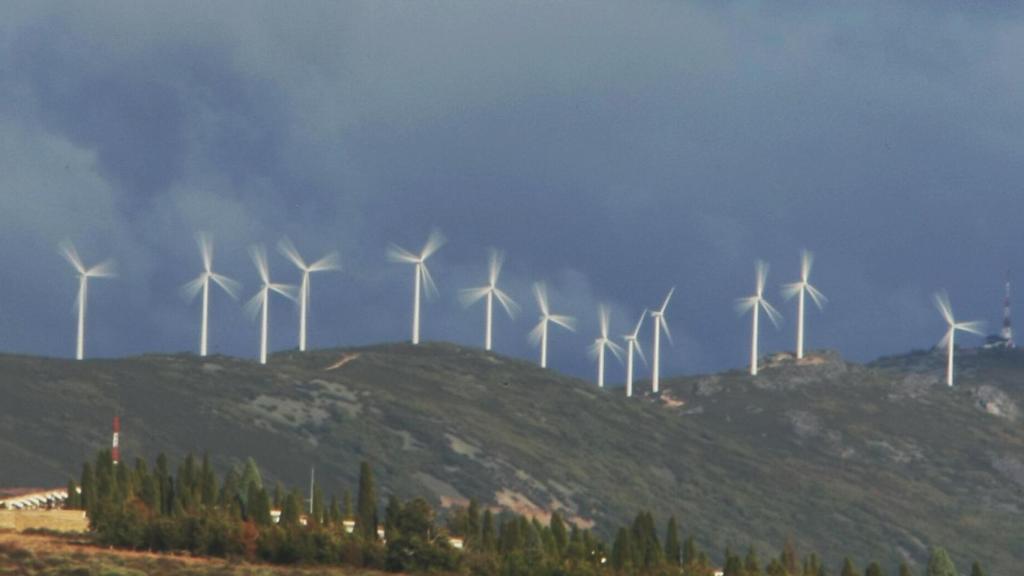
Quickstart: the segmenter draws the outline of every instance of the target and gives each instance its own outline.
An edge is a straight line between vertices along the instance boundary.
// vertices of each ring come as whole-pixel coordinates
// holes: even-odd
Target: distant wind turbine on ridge
[[[798,299],[797,340],[797,348],[796,355],[797,359],[802,359],[804,355],[804,340],[805,296],[809,296],[820,311],[828,300],[819,290],[809,283],[809,277],[813,262],[813,254],[805,249],[801,255],[801,281],[784,285],[782,291],[784,297],[787,301],[797,295]]]
[[[540,321],[530,333],[528,338],[535,344],[540,344],[541,354],[540,364],[541,368],[547,368],[547,351],[549,324],[553,323],[571,331],[575,331],[575,319],[569,316],[551,314],[545,284],[537,282],[533,286],[534,295],[541,313]]]
[[[485,345],[485,350],[492,351],[493,304],[496,298],[510,318],[514,318],[519,309],[518,304],[506,293],[497,287],[497,284],[503,264],[503,255],[500,251],[493,249],[490,251],[489,270],[489,280],[487,285],[475,288],[463,289],[460,293],[460,298],[464,306],[468,307],[480,300],[486,298]]]
[[[623,351],[622,347],[609,338],[609,312],[606,306],[599,306],[599,313],[600,336],[595,339],[589,350],[590,354],[598,360],[598,386],[603,389],[605,381],[605,352],[610,351],[621,363]]]
[[[952,387],[954,383],[954,364],[955,334],[957,330],[977,335],[982,335],[983,322],[974,321],[970,322],[956,322],[948,296],[944,291],[934,294],[935,303],[947,324],[947,332],[938,345],[939,348],[944,347],[948,348],[947,373],[947,386]]]
[[[415,265],[414,278],[414,294],[412,336],[412,344],[418,345],[420,340],[420,319],[421,291],[429,298],[437,294],[436,285],[426,265],[426,261],[446,242],[441,232],[435,229],[430,234],[419,255],[414,254],[394,244],[389,247],[388,254],[389,259],[394,262]]]
[[[107,260],[90,268],[84,265],[73,244],[69,241],[65,241],[60,244],[60,251],[63,256],[75,269],[79,278],[79,287],[75,305],[78,313],[76,355],[76,359],[81,361],[84,357],[85,337],[85,326],[87,302],[88,278],[106,278],[115,276],[113,260]]]
[[[765,262],[758,260],[755,265],[756,277],[756,289],[754,295],[744,298],[738,299],[736,305],[737,310],[741,315],[752,310],[752,328],[750,374],[757,375],[758,349],[759,314],[762,308],[772,324],[778,327],[781,315],[763,296],[768,270],[768,266]]]
[[[237,299],[240,288],[240,283],[212,271],[213,245],[209,235],[201,233],[196,236],[197,243],[202,257],[203,269],[199,276],[182,287],[182,293],[190,303],[202,291],[202,305],[200,335],[200,357],[207,357],[209,296],[211,280],[219,286],[232,298]]]
[[[299,352],[306,352],[306,341],[308,309],[310,290],[310,274],[328,271],[336,271],[341,269],[338,252],[333,251],[311,264],[307,264],[293,244],[288,238],[283,238],[278,245],[278,250],[302,272],[302,278],[299,290]]]
[[[627,348],[626,387],[626,396],[631,397],[633,393],[634,351],[639,355],[642,361],[646,364],[646,359],[643,354],[638,338],[643,322],[649,311],[644,310],[641,314],[634,330],[631,334],[625,335],[624,339],[627,343]]]
[[[271,282],[266,252],[262,246],[252,246],[250,250],[250,255],[259,273],[262,285],[258,292],[248,301],[245,307],[250,316],[254,318],[257,314],[261,314],[261,328],[259,360],[261,364],[266,364],[267,351],[269,304],[270,294],[274,292],[294,301],[296,297],[296,287],[289,285]]]
[[[654,322],[653,333],[652,356],[652,391],[658,394],[660,385],[660,335],[663,330],[670,343],[672,343],[672,337],[665,316],[665,312],[672,296],[674,295],[675,286],[668,293],[661,307],[657,310],[650,311],[650,315]]]

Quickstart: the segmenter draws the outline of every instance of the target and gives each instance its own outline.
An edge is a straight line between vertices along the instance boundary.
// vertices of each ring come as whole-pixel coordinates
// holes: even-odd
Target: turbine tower
[[[736,309],[741,315],[752,310],[752,329],[750,375],[757,376],[758,348],[759,312],[763,309],[766,315],[777,328],[782,315],[763,297],[764,288],[768,272],[768,265],[762,261],[758,260],[755,265],[756,277],[756,292],[751,296],[737,300]]]
[[[211,239],[205,234],[196,235],[203,263],[203,272],[197,277],[182,287],[182,292],[187,301],[191,301],[202,291],[202,305],[200,335],[200,357],[207,357],[208,327],[208,320],[210,285],[211,280],[223,289],[232,299],[238,299],[239,283],[223,275],[213,272],[212,268],[213,248]]]
[[[551,314],[548,301],[546,286],[542,283],[534,283],[533,290],[538,306],[541,312],[540,321],[529,334],[530,341],[541,346],[541,357],[540,364],[541,368],[547,368],[547,348],[549,323],[553,323],[571,331],[575,331],[575,319],[568,316]]]
[[[670,343],[672,343],[672,336],[664,316],[667,307],[671,298],[674,293],[675,287],[672,287],[668,293],[660,309],[651,311],[650,314],[654,322],[653,332],[652,359],[652,393],[659,393],[660,371],[660,335],[663,330]]]
[[[631,397],[633,392],[633,383],[634,351],[639,355],[642,361],[646,364],[646,360],[639,342],[638,337],[643,321],[647,315],[648,311],[644,310],[641,314],[634,331],[623,338],[627,343],[626,393],[626,397]]]
[[[85,328],[87,301],[88,283],[89,278],[106,278],[115,276],[113,261],[108,260],[89,268],[84,265],[75,248],[70,242],[66,241],[60,244],[60,250],[65,259],[74,267],[79,279],[79,287],[75,305],[78,312],[76,358],[81,361],[84,357],[85,339]]]
[[[943,292],[935,293],[934,300],[936,305],[947,324],[947,331],[937,347],[947,347],[948,351],[947,370],[947,385],[952,387],[954,383],[954,363],[955,335],[957,330],[978,335],[982,335],[983,322],[956,322],[952,310],[947,294]]]
[[[337,252],[331,252],[311,264],[307,264],[293,244],[288,238],[283,238],[278,245],[279,251],[295,265],[302,273],[302,278],[299,290],[299,351],[302,352],[306,351],[306,340],[308,308],[310,289],[310,275],[314,273],[340,270],[339,256]]]
[[[805,297],[809,296],[820,311],[827,301],[826,297],[809,282],[809,277],[813,261],[813,254],[805,249],[801,255],[801,281],[784,285],[782,290],[784,298],[788,300],[795,296],[798,297],[797,341],[796,358],[801,360],[804,356],[804,337]]]
[[[1011,315],[1011,303],[1010,298],[1011,286],[1009,269],[1006,274],[1003,319],[1003,323],[1000,335],[1004,342],[1005,348],[1011,349],[1015,347],[1013,337],[1013,333]]]
[[[265,248],[253,246],[250,250],[250,255],[259,273],[262,284],[261,288],[247,303],[245,308],[254,319],[257,314],[261,314],[261,328],[259,362],[266,365],[267,350],[269,298],[271,293],[275,292],[292,300],[296,300],[295,287],[287,284],[271,283]]]
[[[598,386],[603,389],[605,381],[605,354],[606,350],[610,351],[621,363],[623,350],[622,347],[609,338],[609,312],[606,306],[599,306],[600,337],[596,338],[590,349],[590,354],[598,359]]]
[[[418,345],[420,338],[420,303],[422,290],[429,299],[437,294],[437,289],[432,277],[426,265],[426,260],[436,252],[445,242],[443,235],[435,228],[430,235],[418,256],[392,243],[388,251],[388,256],[391,261],[395,262],[415,265],[414,278],[414,295],[412,333],[412,344]]]
[[[503,254],[499,251],[492,249],[490,253],[489,268],[489,281],[488,285],[476,288],[463,289],[460,293],[460,298],[464,306],[468,307],[480,300],[486,298],[485,350],[491,351],[492,343],[493,303],[496,298],[510,318],[514,318],[519,308],[518,304],[506,293],[497,287],[497,283],[503,264]]]

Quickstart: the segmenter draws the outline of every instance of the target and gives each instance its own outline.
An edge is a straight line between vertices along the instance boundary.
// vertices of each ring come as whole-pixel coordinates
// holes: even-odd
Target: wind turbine
[[[76,303],[78,313],[76,359],[81,361],[84,357],[85,331],[85,324],[87,301],[88,278],[102,278],[115,276],[113,260],[107,260],[90,268],[86,268],[73,245],[69,241],[65,241],[60,244],[60,250],[65,259],[75,268],[79,278],[79,288]]]
[[[488,285],[476,288],[463,289],[459,295],[465,307],[467,307],[486,297],[485,350],[490,351],[492,347],[492,338],[493,304],[496,298],[511,319],[518,313],[519,305],[509,297],[507,293],[498,288],[497,284],[503,263],[503,254],[493,248],[490,252],[489,271],[489,281]]]
[[[622,347],[609,338],[609,310],[604,306],[599,306],[600,337],[596,339],[590,348],[590,354],[598,359],[598,386],[603,389],[605,380],[605,353],[608,349],[621,363],[623,350]]]
[[[938,347],[946,346],[948,350],[947,373],[947,384],[952,388],[954,381],[954,353],[955,347],[954,343],[956,330],[962,331],[978,335],[982,335],[983,322],[955,322],[948,296],[944,291],[934,294],[934,300],[936,305],[946,322],[948,329],[943,339],[939,342]]]
[[[437,289],[432,277],[426,265],[426,260],[432,255],[446,242],[441,232],[435,229],[430,234],[418,256],[392,243],[388,251],[388,258],[395,263],[415,264],[413,317],[412,332],[412,344],[419,345],[420,323],[420,311],[421,289],[429,299],[437,294]]]
[[[659,392],[660,371],[660,335],[663,330],[670,343],[672,342],[672,337],[667,322],[664,317],[665,312],[671,298],[674,293],[675,287],[673,287],[667,295],[660,309],[651,311],[650,314],[654,321],[653,334],[652,371],[652,390],[655,394]]]
[[[296,290],[294,286],[271,282],[265,248],[253,246],[250,250],[250,255],[259,273],[262,284],[260,289],[247,303],[245,307],[251,316],[261,315],[260,355],[259,360],[261,364],[266,364],[268,331],[268,321],[269,299],[271,292],[275,292],[292,300],[296,300]]]
[[[756,275],[756,290],[754,295],[744,298],[738,299],[736,305],[737,311],[742,314],[752,310],[752,331],[750,375],[757,375],[758,346],[759,313],[762,308],[770,321],[778,328],[781,315],[763,296],[764,289],[768,271],[768,265],[762,261],[758,260],[755,265]]]
[[[539,343],[541,348],[541,354],[540,367],[547,368],[547,348],[549,323],[553,323],[575,332],[575,319],[568,316],[551,314],[548,302],[546,287],[543,283],[535,283],[533,289],[536,300],[541,312],[540,321],[529,334],[530,341],[536,344]]]
[[[798,299],[797,346],[797,359],[802,359],[804,355],[804,330],[805,296],[809,295],[820,311],[827,301],[826,297],[809,282],[809,277],[813,261],[813,254],[805,249],[801,255],[801,281],[784,285],[782,291],[784,298],[788,300],[797,295]]]
[[[208,235],[200,233],[196,238],[201,254],[203,265],[203,272],[197,277],[182,287],[182,292],[188,301],[192,301],[202,291],[202,308],[200,338],[200,357],[207,357],[209,296],[211,280],[223,289],[231,297],[237,300],[240,287],[239,283],[227,277],[212,271],[213,245]]]
[[[293,244],[288,238],[283,238],[278,245],[279,251],[295,265],[302,273],[302,279],[299,291],[299,324],[299,351],[303,353],[306,349],[306,333],[310,287],[310,277],[311,273],[340,270],[339,256],[337,252],[331,252],[311,264],[307,264]]]
[[[633,332],[623,337],[627,343],[627,365],[626,388],[626,396],[631,398],[633,390],[633,378],[634,350],[645,364],[646,360],[639,342],[638,337],[643,321],[647,315],[648,311],[644,309],[639,319]]]

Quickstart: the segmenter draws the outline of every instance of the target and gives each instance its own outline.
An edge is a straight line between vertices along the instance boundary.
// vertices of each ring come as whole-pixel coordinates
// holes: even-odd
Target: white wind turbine
[[[497,287],[498,280],[503,263],[503,254],[495,249],[490,250],[489,272],[489,281],[488,285],[476,288],[463,289],[460,294],[463,305],[467,307],[486,297],[485,350],[490,351],[492,347],[493,303],[496,298],[510,318],[514,318],[519,308],[518,304],[506,293]]]
[[[182,292],[188,301],[191,301],[202,291],[202,306],[200,336],[200,357],[207,357],[208,327],[208,319],[210,284],[211,280],[223,289],[230,297],[237,299],[240,287],[239,283],[223,275],[213,272],[212,268],[213,248],[212,242],[207,234],[198,234],[196,238],[201,254],[203,265],[203,272],[197,277],[182,287]]]
[[[288,238],[283,238],[278,245],[279,251],[295,265],[302,273],[302,278],[299,290],[299,351],[303,353],[306,349],[306,341],[308,309],[310,290],[310,277],[312,273],[341,270],[338,252],[331,252],[311,264],[307,264],[293,244]]]
[[[606,350],[610,351],[621,363],[623,350],[622,347],[609,338],[609,310],[604,306],[599,306],[600,336],[594,342],[590,348],[589,353],[598,360],[598,386],[603,388],[605,380],[605,354]]]
[[[250,250],[250,255],[259,273],[262,284],[260,290],[244,305],[251,317],[261,314],[261,329],[259,362],[266,365],[268,331],[268,321],[269,299],[271,292],[275,292],[292,300],[296,300],[296,290],[294,286],[271,282],[265,248],[253,246]]]
[[[752,329],[750,375],[757,375],[758,347],[759,313],[762,308],[772,324],[778,327],[781,315],[763,296],[764,289],[768,271],[768,265],[762,261],[758,260],[755,265],[756,275],[756,290],[754,295],[744,298],[738,299],[736,305],[737,311],[742,314],[752,310]]]
[[[413,317],[412,332],[412,344],[419,345],[420,325],[420,313],[421,291],[423,291],[429,299],[437,294],[437,289],[432,277],[426,265],[426,260],[438,250],[445,242],[443,235],[436,228],[430,234],[420,254],[416,255],[396,245],[392,244],[388,251],[388,258],[395,263],[415,264]]]
[[[939,342],[938,347],[947,347],[948,351],[947,370],[947,384],[952,388],[954,381],[954,364],[955,334],[957,330],[983,336],[982,328],[983,322],[956,322],[951,307],[948,296],[945,292],[939,292],[934,295],[935,303],[946,322],[948,329],[943,339]]]
[[[813,261],[813,254],[805,249],[801,255],[801,281],[784,285],[782,291],[784,298],[788,300],[797,295],[798,299],[797,342],[797,359],[802,359],[804,355],[804,328],[805,306],[805,296],[809,296],[820,311],[828,299],[808,281]]]
[[[549,306],[546,288],[543,283],[534,283],[533,290],[538,306],[541,312],[540,321],[529,334],[530,341],[541,346],[541,356],[540,365],[543,369],[547,367],[547,348],[549,323],[553,323],[575,332],[575,319],[568,316],[551,314]]]
[[[638,338],[641,327],[644,320],[647,315],[648,311],[644,309],[639,319],[633,332],[625,336],[624,339],[627,343],[626,393],[626,397],[631,397],[633,392],[633,383],[634,351],[638,354],[643,362],[646,363],[646,359],[643,354]]]
[[[68,241],[60,243],[60,250],[65,259],[75,268],[79,278],[79,288],[76,300],[76,306],[78,313],[76,359],[81,361],[84,357],[85,335],[85,325],[87,302],[88,279],[111,277],[115,276],[113,261],[107,260],[90,268],[86,268],[73,245]]]
[[[670,343],[672,339],[671,333],[664,315],[670,300],[676,287],[672,287],[667,295],[660,309],[651,311],[650,314],[654,321],[653,333],[652,358],[652,390],[655,394],[659,392],[660,373],[660,335],[663,330]]]

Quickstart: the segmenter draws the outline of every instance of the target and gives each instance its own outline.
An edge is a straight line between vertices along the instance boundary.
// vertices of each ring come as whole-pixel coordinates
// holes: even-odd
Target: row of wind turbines
[[[275,294],[297,302],[299,309],[299,351],[306,351],[311,274],[341,270],[338,252],[331,252],[310,264],[304,259],[291,241],[285,238],[278,243],[278,251],[302,273],[298,287],[271,281],[266,251],[262,246],[250,246],[250,256],[260,276],[261,287],[245,305],[247,313],[260,321],[259,362],[266,364],[270,299]],[[673,342],[665,314],[674,293],[674,287],[669,290],[660,307],[643,310],[632,332],[622,335],[625,349],[610,336],[610,317],[608,307],[601,305],[598,311],[600,333],[589,348],[590,355],[597,361],[597,384],[604,388],[607,352],[626,365],[626,396],[632,396],[636,355],[647,364],[639,338],[644,321],[649,317],[653,323],[651,371],[652,392],[659,393],[661,342],[662,333]],[[213,243],[207,234],[198,234],[197,242],[202,262],[202,273],[182,287],[182,294],[190,302],[202,294],[199,354],[205,358],[208,348],[208,326],[211,285],[215,285],[236,300],[242,287],[238,282],[213,270]],[[386,252],[390,261],[414,266],[412,330],[411,343],[419,345],[421,298],[433,298],[439,293],[426,262],[446,243],[443,235],[435,229],[417,254],[393,244]],[[502,252],[492,249],[489,256],[488,281],[486,285],[460,290],[459,298],[466,308],[484,300],[485,307],[484,349],[491,351],[495,301],[514,319],[521,307],[498,284],[504,260]],[[755,377],[758,372],[758,348],[761,311],[777,329],[783,316],[765,297],[769,265],[759,260],[755,265],[755,293],[736,301],[736,312],[752,316],[750,374]],[[91,278],[107,278],[115,275],[113,262],[108,260],[91,267],[85,266],[74,246],[64,241],[59,250],[78,275],[76,360],[84,359],[88,285]],[[828,300],[809,280],[814,256],[806,250],[801,253],[801,272],[799,281],[782,285],[781,294],[787,300],[797,298],[796,359],[804,358],[806,300],[810,300],[821,311]],[[538,322],[529,334],[529,340],[540,348],[540,367],[547,368],[549,331],[552,325],[571,331],[576,330],[576,320],[570,316],[552,313],[545,284],[537,281],[533,286],[533,293],[540,313]],[[958,331],[981,335],[981,322],[956,322],[947,294],[940,292],[934,296],[935,303],[947,325],[947,331],[938,346],[947,348],[947,384],[953,387],[955,336]]]

